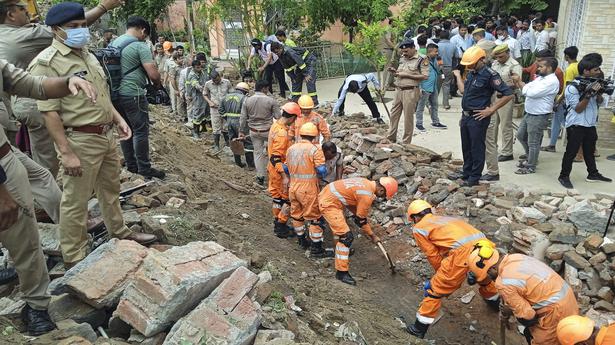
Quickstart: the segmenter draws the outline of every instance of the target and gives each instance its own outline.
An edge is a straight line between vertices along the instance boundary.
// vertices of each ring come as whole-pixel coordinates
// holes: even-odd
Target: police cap
[[[399,44],[398,48],[402,49],[409,48],[414,48],[415,46],[414,41],[412,40],[404,40]]]
[[[74,2],[64,2],[55,5],[50,8],[48,12],[45,20],[45,24],[49,26],[59,26],[71,21],[76,20],[85,20],[85,13],[84,9],[82,5]]]
[[[509,51],[509,47],[508,44],[500,44],[495,47],[492,52],[492,55],[496,55],[500,53],[507,52]]]

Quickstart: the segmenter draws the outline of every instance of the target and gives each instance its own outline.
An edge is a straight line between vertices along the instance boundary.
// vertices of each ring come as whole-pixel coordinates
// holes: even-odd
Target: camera
[[[614,94],[615,88],[614,81],[611,79],[604,79],[580,76],[574,79],[580,82],[576,86],[580,93],[585,97],[592,97],[598,94],[606,94],[610,96]],[[593,91],[591,87],[593,83],[599,83],[602,87],[597,91]]]

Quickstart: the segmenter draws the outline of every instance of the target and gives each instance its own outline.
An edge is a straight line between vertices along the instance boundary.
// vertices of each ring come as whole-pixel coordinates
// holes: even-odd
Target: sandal
[[[516,166],[519,168],[523,168],[522,169],[527,167],[526,164],[527,166],[527,161],[525,160],[520,160]]]
[[[525,167],[523,168],[518,169],[520,170],[515,171],[515,174],[524,175],[528,174],[532,174],[535,173],[535,170],[531,168]]]

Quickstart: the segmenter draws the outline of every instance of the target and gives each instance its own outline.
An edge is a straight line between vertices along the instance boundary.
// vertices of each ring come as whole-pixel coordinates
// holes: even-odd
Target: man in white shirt
[[[461,24],[458,28],[458,33],[451,37],[450,42],[454,44],[458,49],[458,56],[462,56],[465,51],[470,47],[471,47],[473,43],[471,35],[468,34],[468,28],[466,24]]]
[[[325,158],[325,163],[327,170],[327,175],[322,179],[321,184],[321,188],[325,185],[336,181],[342,179],[343,175],[343,164],[344,156],[340,148],[337,147],[333,142],[329,141],[322,144],[322,148]]]
[[[273,94],[273,78],[274,74],[278,82],[280,95],[282,98],[286,98],[286,92],[289,88],[285,80],[284,69],[277,55],[271,51],[271,47],[270,42],[263,43],[258,39],[254,39],[250,42],[252,46],[250,55],[248,59],[248,69],[250,69],[252,58],[257,55],[260,57],[263,62],[262,66],[258,68],[259,73],[264,73],[261,77],[269,82],[269,92]]]
[[[549,34],[544,28],[544,21],[540,19],[536,19],[534,23],[535,23],[535,30],[536,40],[535,47],[534,51],[538,51],[545,50],[549,48]]]
[[[366,74],[354,74],[347,76],[338,93],[338,98],[333,109],[333,115],[344,115],[344,105],[346,96],[348,92],[357,93],[365,102],[369,108],[372,114],[373,120],[382,125],[384,122],[381,117],[378,109],[367,86],[371,81],[378,90],[382,87],[375,74],[375,73],[370,73]]]
[[[512,57],[519,62],[521,55],[520,45],[518,41],[510,36],[508,30],[507,26],[499,26],[496,30],[497,35],[497,39],[495,42],[498,46],[503,44],[507,44],[509,50]]]
[[[527,84],[523,83],[519,75],[515,73],[512,78],[515,83],[525,97],[525,114],[517,133],[517,138],[524,148],[525,152],[525,157],[522,156],[519,165],[519,169],[514,173],[522,175],[534,173],[536,168],[544,129],[546,129],[548,121],[548,116],[553,110],[554,101],[559,91],[559,81],[555,73],[558,64],[556,59],[550,57],[539,60],[537,71],[538,77],[533,81]]]

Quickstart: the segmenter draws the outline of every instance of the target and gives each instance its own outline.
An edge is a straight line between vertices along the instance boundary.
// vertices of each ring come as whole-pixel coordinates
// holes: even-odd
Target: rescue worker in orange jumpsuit
[[[282,107],[282,115],[271,127],[268,136],[268,155],[270,164],[267,165],[268,177],[268,190],[273,200],[272,210],[274,218],[274,234],[280,238],[287,238],[289,235],[289,231],[286,225],[289,217],[289,207],[290,203],[288,195],[288,178],[284,169],[284,165],[286,161],[286,153],[291,144],[288,136],[289,126],[295,122],[296,118],[300,115],[301,111],[297,103],[289,102]]]
[[[582,345],[606,345],[615,344],[615,324],[613,324],[599,328],[595,328],[595,322],[591,319],[587,317],[576,315],[571,315],[559,321],[557,328],[557,336],[561,345],[573,345],[577,344]]]
[[[507,319],[512,313],[525,328],[523,332],[529,345],[558,345],[557,334],[557,329],[559,321],[568,316],[577,315],[579,311],[578,305],[572,289],[557,273],[544,263],[535,258],[520,254],[513,254],[503,255],[494,247],[490,245],[477,246],[468,258],[468,265],[478,281],[489,279],[493,280],[503,302],[500,307],[500,318]]]
[[[357,177],[338,180],[325,186],[319,195],[319,207],[323,216],[331,228],[334,238],[338,238],[335,250],[335,258],[336,278],[347,284],[356,285],[356,282],[349,273],[349,260],[350,250],[354,237],[347,224],[344,215],[344,209],[348,208],[354,215],[354,221],[361,229],[375,244],[381,240],[373,233],[367,217],[372,204],[376,197],[391,199],[396,193],[398,189],[398,182],[393,177],[382,177],[377,181],[371,181],[367,179]]]
[[[299,98],[298,103],[301,109],[301,115],[291,127],[290,133],[294,142],[298,142],[300,139],[299,131],[303,124],[308,123],[312,123],[316,126],[318,133],[313,141],[315,144],[319,144],[320,135],[323,135],[323,142],[328,142],[331,138],[331,134],[327,123],[323,116],[318,113],[312,111],[314,107],[314,103],[311,97],[307,95],[303,95]]]
[[[289,197],[291,204],[291,214],[293,226],[298,237],[299,245],[306,249],[310,246],[310,242],[305,233],[305,221],[309,222],[309,232],[311,243],[311,255],[315,257],[324,257],[325,251],[322,246],[323,238],[323,230],[319,225],[320,213],[318,206],[319,180],[326,175],[326,168],[324,154],[321,148],[312,143],[314,139],[318,134],[318,130],[313,123],[304,123],[300,130],[300,140],[289,148],[287,154],[287,164],[290,177]]]
[[[414,200],[408,207],[408,220],[413,224],[412,233],[417,244],[426,256],[429,262],[435,271],[434,276],[424,284],[424,298],[416,314],[416,320],[414,324],[407,327],[408,332],[420,338],[424,338],[426,331],[438,316],[442,303],[441,299],[450,295],[459,289],[468,275],[468,257],[477,243],[484,241],[492,245],[483,233],[464,221],[455,218],[433,215],[431,205],[423,200]],[[498,309],[499,305],[499,296],[493,282],[479,282],[479,292],[486,302]],[[469,283],[475,283],[472,279],[468,279]]]

